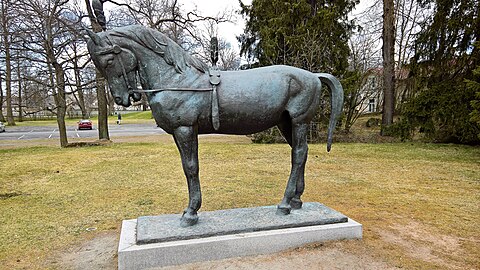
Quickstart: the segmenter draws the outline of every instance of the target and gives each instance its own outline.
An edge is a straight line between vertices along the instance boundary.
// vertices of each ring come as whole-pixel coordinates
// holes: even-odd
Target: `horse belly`
[[[275,111],[267,111],[262,115],[258,114],[252,115],[252,114],[240,111],[236,112],[231,111],[228,113],[220,113],[220,127],[218,131],[220,133],[227,134],[231,134],[244,135],[256,133],[277,125],[281,120],[283,110],[279,110]]]
[[[218,91],[219,95],[220,128],[218,132],[230,134],[250,134],[262,131],[278,124],[281,120],[282,114],[288,101],[288,78],[273,74],[269,74],[255,77],[255,73],[247,78],[237,78],[234,80],[223,79],[222,83],[224,87],[219,87]]]

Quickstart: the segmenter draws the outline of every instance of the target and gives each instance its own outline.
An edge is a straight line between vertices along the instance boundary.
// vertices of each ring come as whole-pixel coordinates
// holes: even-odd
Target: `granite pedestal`
[[[276,206],[234,209],[199,213],[199,222],[195,226],[184,228],[180,227],[180,215],[147,216],[132,220],[123,220],[118,253],[118,269],[142,269],[235,257],[271,253],[315,242],[344,239],[357,239],[362,238],[362,225],[348,218],[342,214],[319,203],[305,203],[302,209],[292,211],[290,215],[284,216],[276,215]]]

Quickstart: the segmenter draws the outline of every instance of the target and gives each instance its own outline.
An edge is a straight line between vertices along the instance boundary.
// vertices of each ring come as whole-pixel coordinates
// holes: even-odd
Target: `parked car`
[[[80,120],[78,123],[78,130],[83,129],[88,129],[92,130],[93,129],[93,125],[91,120],[85,119],[84,120]]]
[[[5,127],[4,123],[0,122],[0,132],[5,132]]]

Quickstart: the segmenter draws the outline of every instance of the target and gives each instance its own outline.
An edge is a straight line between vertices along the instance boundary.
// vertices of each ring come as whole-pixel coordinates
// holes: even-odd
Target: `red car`
[[[92,121],[90,120],[80,120],[78,123],[78,130],[83,129],[88,129],[92,130],[93,128]]]

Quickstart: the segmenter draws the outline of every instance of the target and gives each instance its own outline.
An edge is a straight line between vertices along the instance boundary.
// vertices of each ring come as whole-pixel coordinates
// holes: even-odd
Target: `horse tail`
[[[335,129],[338,117],[341,115],[343,107],[343,101],[344,97],[343,88],[341,84],[337,78],[330,74],[324,73],[316,73],[321,82],[326,84],[330,89],[331,95],[330,93],[331,107],[331,114],[329,122],[327,140],[327,151],[330,152],[333,139],[333,130]]]

